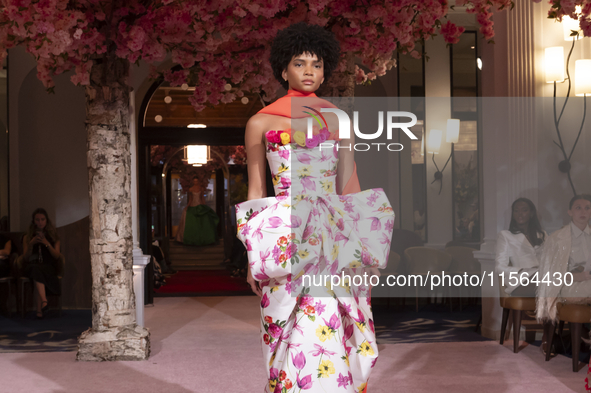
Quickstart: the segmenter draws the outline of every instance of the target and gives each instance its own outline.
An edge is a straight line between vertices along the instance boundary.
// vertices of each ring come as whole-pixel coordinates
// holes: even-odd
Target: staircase
[[[214,270],[223,269],[222,263],[224,259],[224,250],[223,239],[218,240],[216,244],[205,246],[189,246],[181,244],[171,239],[170,243],[169,256],[173,269],[178,270]]]

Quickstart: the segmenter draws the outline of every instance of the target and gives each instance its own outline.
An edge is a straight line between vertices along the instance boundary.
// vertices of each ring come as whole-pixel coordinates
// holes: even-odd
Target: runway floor
[[[156,298],[154,307],[145,308],[146,324],[151,330],[152,353],[149,360],[138,362],[79,363],[75,361],[75,352],[25,353],[0,353],[0,392],[50,392],[54,393],[85,392],[163,392],[178,393],[199,392],[260,393],[266,383],[259,340],[258,298],[251,296],[239,297],[180,297]],[[471,392],[584,392],[585,367],[578,373],[572,373],[570,359],[559,355],[546,363],[537,347],[523,343],[521,351],[515,355],[512,351],[512,341],[507,341],[503,347],[492,341],[474,341],[470,342],[443,342],[379,344],[380,356],[369,383],[368,393],[413,392],[452,392],[456,393]]]

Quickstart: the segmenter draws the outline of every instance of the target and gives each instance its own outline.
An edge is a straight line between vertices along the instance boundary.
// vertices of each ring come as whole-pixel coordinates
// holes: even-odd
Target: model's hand
[[[41,242],[41,238],[37,235],[31,239],[30,244],[30,245],[34,245]]]
[[[251,287],[252,290],[257,296],[262,297],[262,292],[260,288],[259,284],[253,277],[251,272],[250,265],[248,265],[247,282]]]

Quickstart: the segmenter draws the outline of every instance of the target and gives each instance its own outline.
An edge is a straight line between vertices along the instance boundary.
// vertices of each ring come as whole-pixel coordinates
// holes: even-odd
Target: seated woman
[[[23,239],[24,275],[30,278],[36,287],[37,296],[36,300],[37,308],[37,319],[41,319],[49,310],[46,294],[60,295],[61,291],[56,266],[61,256],[60,249],[60,241],[58,237],[57,232],[44,209],[38,208],[32,213],[32,221],[28,231]]]
[[[557,314],[557,303],[591,304],[591,229],[588,222],[591,217],[591,195],[584,194],[573,197],[570,202],[568,212],[572,222],[550,235],[544,247],[540,267],[540,277],[542,278],[548,273],[550,279],[540,283],[537,296],[537,317],[541,320],[555,321]],[[572,285],[564,285],[565,281],[569,283],[568,273],[572,274]],[[562,286],[559,281],[557,277],[561,278]]]
[[[0,235],[0,278],[6,277],[10,275],[11,271],[10,257],[11,251],[11,240],[1,234]]]
[[[512,203],[512,213],[509,230],[503,230],[498,234],[496,248],[496,266],[497,274],[503,274],[505,283],[514,283],[515,280],[510,280],[510,273],[517,273],[518,285],[506,285],[505,292],[511,296],[522,297],[534,297],[536,292],[536,286],[534,282],[526,286],[521,286],[519,278],[523,273],[528,274],[530,279],[538,271],[542,245],[547,235],[542,229],[538,218],[536,208],[532,201],[526,198],[519,198]]]
[[[201,246],[214,243],[217,239],[217,226],[219,222],[219,218],[215,212],[203,202],[203,194],[198,177],[194,177],[192,187],[187,191],[188,201],[187,205],[183,211],[176,237],[176,241],[188,245]]]

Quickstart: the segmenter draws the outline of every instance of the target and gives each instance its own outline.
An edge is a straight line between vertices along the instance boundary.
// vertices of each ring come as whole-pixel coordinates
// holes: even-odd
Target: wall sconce
[[[569,70],[569,63],[575,44],[579,37],[579,31],[580,29],[578,21],[571,18],[563,17],[564,40],[569,41],[573,41],[566,62],[566,66],[564,66],[564,51],[563,47],[556,47],[546,48],[545,52],[546,78],[547,83],[553,83],[553,107],[554,123],[559,142],[554,141],[562,153],[564,160],[559,163],[558,167],[560,171],[566,174],[570,185],[574,195],[577,195],[570,173],[571,167],[570,161],[582,132],[584,126],[586,115],[586,96],[591,94],[591,60],[577,60],[575,63],[575,96],[583,96],[583,114],[581,124],[575,141],[569,154],[568,155],[560,132],[560,123],[570,96],[572,81]],[[556,102],[556,83],[566,81],[568,81],[568,85],[566,97],[559,114],[557,113]],[[566,80],[564,77],[564,71],[566,68]]]
[[[451,144],[451,152],[443,168],[440,170],[434,158],[435,154],[439,154],[442,138],[442,132],[439,130],[431,130],[427,143],[427,153],[432,153],[432,160],[437,170],[434,175],[434,179],[431,184],[432,184],[436,181],[440,181],[440,189],[438,195],[440,195],[442,188],[443,173],[452,157],[454,153],[454,144],[458,142],[459,138],[460,123],[460,119],[448,119],[446,133],[446,142]]]

